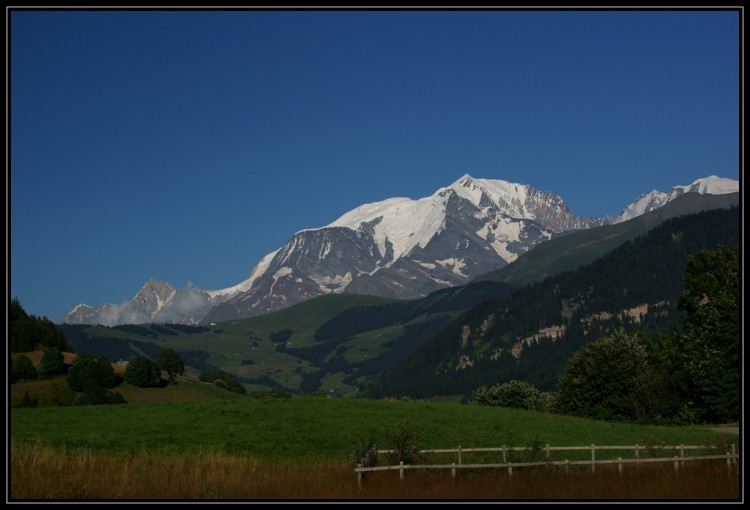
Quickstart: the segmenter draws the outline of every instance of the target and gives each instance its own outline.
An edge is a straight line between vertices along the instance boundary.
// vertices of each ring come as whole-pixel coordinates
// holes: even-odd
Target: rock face
[[[233,287],[215,291],[205,291],[193,286],[177,290],[170,283],[149,279],[132,301],[121,305],[77,306],[62,319],[65,323],[117,325],[150,322],[193,324],[205,324],[269,313],[322,294],[344,292],[407,299],[420,297],[442,288],[464,284],[482,274],[502,268],[539,243],[570,231],[625,221],[660,207],[685,193],[718,194],[738,192],[738,181],[711,176],[687,186],[675,186],[668,192],[653,191],[643,194],[618,215],[601,218],[576,216],[558,195],[526,185],[499,180],[477,179],[465,174],[454,183],[423,199],[395,198],[360,206],[325,227],[297,232],[279,249],[266,255],[253,269],[249,277]]]

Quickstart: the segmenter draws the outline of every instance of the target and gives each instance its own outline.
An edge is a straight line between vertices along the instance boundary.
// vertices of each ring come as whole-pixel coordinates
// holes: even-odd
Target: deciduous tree
[[[691,392],[701,421],[716,423],[739,420],[740,411],[741,368],[740,363],[740,298],[739,245],[719,246],[713,250],[705,250],[689,257],[684,277],[684,291],[679,301],[680,310],[685,313],[683,324],[682,346]]]
[[[132,356],[129,361],[124,374],[124,380],[128,383],[140,387],[154,387],[160,385],[161,373],[158,364],[146,358],[138,356]]]
[[[558,398],[558,404],[562,412],[595,419],[626,421],[636,420],[640,413],[640,404],[642,397],[643,378],[647,368],[647,350],[637,333],[629,334],[619,329],[613,334],[590,343],[570,359],[560,380]]]
[[[160,351],[158,366],[169,375],[170,380],[174,380],[174,375],[182,375],[184,372],[184,363],[182,359],[174,349],[168,348],[162,348]]]
[[[83,391],[88,388],[94,387],[109,388],[114,386],[116,381],[113,368],[107,358],[102,356],[95,357],[86,352],[81,352],[76,357],[68,372],[67,383],[70,389],[74,391]]]

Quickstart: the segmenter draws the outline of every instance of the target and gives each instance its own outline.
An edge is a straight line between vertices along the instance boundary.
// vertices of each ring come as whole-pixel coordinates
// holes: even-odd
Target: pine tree
[[[52,348],[46,348],[37,368],[38,372],[41,377],[49,377],[57,375],[64,374],[67,370],[62,352],[58,349]]]

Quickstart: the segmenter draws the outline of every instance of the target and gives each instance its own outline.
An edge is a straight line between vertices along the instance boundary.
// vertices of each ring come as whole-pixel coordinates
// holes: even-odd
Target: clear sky
[[[740,179],[740,10],[470,11],[237,11],[9,10],[9,78],[9,298],[18,297],[26,312],[58,321],[76,304],[120,303],[132,299],[148,278],[168,281],[180,289],[190,283],[209,291],[229,287],[245,279],[262,256],[282,246],[296,230],[324,226],[359,205],[395,197],[423,198],[464,175],[522,183],[559,194],[576,214],[598,216],[618,213],[642,193],[686,184],[710,175]]]

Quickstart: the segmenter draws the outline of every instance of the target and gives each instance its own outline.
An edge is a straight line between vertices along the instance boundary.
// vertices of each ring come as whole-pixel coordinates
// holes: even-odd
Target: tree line
[[[684,279],[684,291],[679,298],[682,332],[674,328],[653,337],[641,330],[626,332],[621,329],[588,344],[570,359],[560,379],[558,392],[543,393],[527,382],[514,380],[489,387],[483,386],[472,392],[469,403],[524,408],[576,415],[594,419],[664,424],[727,423],[739,420],[741,400],[739,246],[731,245],[703,251],[689,257]]]

